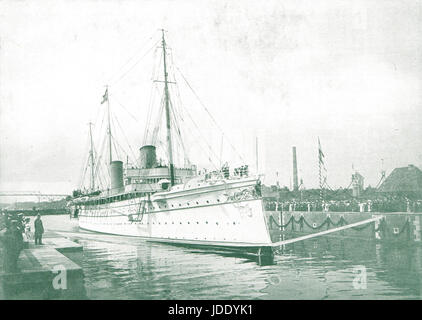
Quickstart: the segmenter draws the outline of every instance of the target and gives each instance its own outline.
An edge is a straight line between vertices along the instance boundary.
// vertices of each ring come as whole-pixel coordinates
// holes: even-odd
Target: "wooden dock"
[[[18,262],[18,272],[10,273],[6,273],[0,268],[0,299],[79,299],[84,293],[83,272],[82,268],[66,256],[66,253],[83,251],[83,247],[76,243],[65,238],[60,238],[55,236],[43,238],[44,245],[37,245],[30,243],[29,248],[21,251]]]

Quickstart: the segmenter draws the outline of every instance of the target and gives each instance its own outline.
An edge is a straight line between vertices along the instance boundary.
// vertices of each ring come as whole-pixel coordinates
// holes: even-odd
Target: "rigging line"
[[[122,133],[123,137],[124,137],[126,142],[128,146],[132,156],[133,156],[133,159],[130,160],[136,160],[136,158],[135,154],[123,129],[118,119],[115,115],[113,115],[114,119],[117,124],[119,128]]]
[[[117,117],[115,117],[115,121],[117,122],[119,128],[122,133],[123,137],[124,137],[127,144],[131,153],[131,156],[133,156],[133,158],[129,160],[137,162],[136,161],[136,156],[127,137]]]
[[[95,170],[94,177],[98,177],[98,179],[102,182],[100,170],[102,166],[102,159],[104,151],[107,138],[105,135],[103,138],[103,141],[100,148],[100,153],[98,154],[97,152],[97,162],[95,166]]]
[[[143,43],[143,45],[133,51],[134,52],[132,56],[128,59],[126,61],[120,68],[116,70],[116,71],[109,79],[107,83],[111,83],[112,82],[114,78],[116,78],[119,73],[135,58],[136,58],[143,49],[148,45],[151,40],[153,40],[154,36],[151,36],[151,37],[147,39],[147,41]]]
[[[88,151],[88,155],[87,160],[82,162],[81,165],[80,173],[79,178],[79,187],[82,187],[84,184],[85,180],[85,176],[89,162],[89,153]],[[89,135],[87,135],[87,138],[84,150],[84,154],[87,150],[89,151],[89,143],[90,145]]]
[[[160,41],[159,39],[154,45],[147,50],[133,65],[118,79],[115,82],[111,83],[111,84],[115,86],[118,82],[122,80],[129,72],[133,70],[136,65],[157,45]]]
[[[162,114],[164,106],[164,94],[162,95],[159,90],[158,85],[154,85],[156,86],[154,87],[157,93],[157,96],[161,97],[160,104],[159,115],[155,122],[155,126],[159,126],[159,122],[162,116]],[[152,117],[152,114],[151,114],[148,125],[147,126],[147,135],[148,135],[150,130]],[[152,138],[154,142],[154,134],[156,134],[159,128],[154,127],[153,132],[153,136]],[[153,103],[155,103],[155,96],[154,94],[154,99]],[[152,104],[151,107],[152,109]],[[148,138],[147,136],[146,139]]]
[[[201,132],[201,131],[195,121],[192,117],[190,113],[187,109],[182,106],[182,107],[185,111],[194,125],[198,131],[199,135],[202,136],[203,140],[207,146],[210,152],[218,159],[218,157],[217,155],[209,144],[206,139]],[[219,169],[218,168],[211,159],[209,159],[212,165],[217,169]]]
[[[116,140],[114,135],[112,134],[111,133],[112,142],[115,149],[115,151],[117,155],[118,159],[121,159],[121,156],[117,147],[116,146]],[[111,124],[113,127],[113,133],[115,128],[116,130],[116,127],[114,123],[113,116],[114,116],[113,114],[111,120]],[[122,149],[123,153],[125,153],[124,150],[123,151]]]
[[[178,121],[175,114],[174,110],[170,107],[171,112],[173,116],[172,120],[171,118],[171,123],[175,132],[175,141],[178,147],[176,149],[177,152],[176,152],[178,160],[180,160],[181,155],[182,156],[186,163],[186,150],[185,150],[181,134],[180,129],[178,125]],[[180,146],[181,150],[182,148],[182,152],[178,152]],[[171,107],[171,102],[170,105]]]
[[[87,157],[85,161],[81,162],[81,164],[80,171],[78,176],[79,178],[78,182],[78,186],[80,187],[84,184],[85,174],[87,169],[86,168],[88,164],[88,161],[89,157]]]
[[[121,103],[119,99],[116,98],[115,94],[112,95],[112,96],[114,100],[118,102],[118,103],[129,115],[129,116],[133,118],[133,120],[134,120],[139,123],[139,121],[132,113],[127,110],[125,106]]]
[[[85,183],[86,172],[88,168],[89,164],[89,156],[86,161],[86,163],[84,167],[84,169],[80,182],[80,188],[81,190]]]
[[[106,112],[103,112],[103,115],[100,126],[99,127],[95,126],[94,127],[94,128],[98,128],[97,130],[93,129],[95,130],[94,135],[94,136],[98,136],[98,138],[96,138],[96,143],[93,144],[96,145],[100,145],[101,133],[103,132],[103,128],[106,116]],[[104,108],[100,108],[100,112],[102,109]]]
[[[202,106],[208,114],[214,123],[217,127],[225,136],[231,147],[239,157],[243,163],[244,162],[245,162],[243,158],[237,150],[236,150],[231,142],[224,133],[224,132],[215,120],[204,104],[195,91],[184,76],[183,74],[177,66],[174,67],[178,70],[178,71],[182,77],[185,82],[193,93]]]
[[[156,49],[154,53],[155,54],[154,58],[154,61],[159,61],[157,62],[159,63],[155,62],[155,64],[153,66],[153,75],[151,80],[159,80],[155,78],[157,78],[157,77],[158,72],[161,76],[161,72],[158,71],[160,68],[163,62],[163,56],[161,53],[159,59],[157,59],[155,58],[157,54],[158,50],[158,47],[156,47]]]
[[[176,112],[175,111],[175,107],[172,102],[171,100],[170,102],[170,109],[173,115],[172,123],[173,121],[174,126],[177,130],[176,131],[178,139],[179,137],[179,142],[182,148],[183,152],[183,157],[185,161],[190,162],[189,159],[182,137],[181,130],[180,128],[178,119],[179,119],[181,120],[180,115]]]
[[[176,107],[179,106],[178,115],[181,120],[181,122],[186,123],[184,119],[183,112],[183,106],[181,97],[179,88],[177,84],[176,83],[176,88],[174,91],[177,93],[175,94],[178,104],[177,102]],[[190,162],[189,155],[187,155],[188,161],[189,162]]]
[[[102,188],[102,182],[100,177],[97,177],[98,168],[96,167],[95,166],[94,173],[94,179],[96,183],[97,188]],[[95,153],[95,148],[94,151]],[[99,155],[98,157],[100,157]]]
[[[100,166],[98,169],[98,176],[101,187],[103,190],[107,188],[108,184],[108,180],[106,179],[106,175],[104,173],[103,166]],[[104,181],[103,179],[104,176]]]
[[[148,105],[148,110],[145,127],[144,130],[144,134],[143,145],[145,145],[147,143],[152,115],[152,106],[154,105],[155,101],[155,94],[154,90],[158,91],[157,85],[154,82],[151,87],[149,104]]]
[[[201,131],[200,131],[198,126],[194,120],[192,118],[189,112],[187,112],[188,115],[194,125],[197,129],[199,133],[200,136],[202,136]],[[203,140],[211,152],[212,154],[213,152],[215,157],[215,153],[207,142],[205,138],[203,136]],[[213,167],[214,166],[215,169],[219,170],[219,169],[214,163],[211,159],[212,158],[208,158],[208,159]],[[198,144],[203,151],[206,152],[203,148],[199,142]]]
[[[158,78],[157,74],[163,62],[163,55],[159,54],[159,59],[155,59],[156,56],[158,51],[158,47],[157,46],[154,52],[154,59],[155,63],[153,66],[152,82],[150,101],[149,100],[148,110],[147,121],[145,126],[144,135],[144,145],[147,144],[149,133],[150,135],[150,130],[153,111],[153,107],[155,103],[156,97],[154,90],[156,91],[157,95],[163,99],[163,97],[160,92],[158,86],[154,81],[159,79]],[[153,133],[153,137],[151,137],[154,141],[154,131]],[[163,103],[162,99],[159,104]],[[154,144],[153,140],[151,144]]]
[[[162,115],[164,110],[164,97],[163,95],[160,104],[160,108],[158,116],[156,120],[152,136],[152,144],[154,145],[157,139],[158,134],[160,127],[160,123],[162,119]]]
[[[108,166],[106,160],[103,160],[103,158],[107,158],[108,157],[104,157],[108,149],[108,143],[106,143],[108,139],[108,136],[104,134],[102,147],[100,151],[100,157],[98,165],[98,171],[101,172],[101,169],[104,165],[106,169],[107,172],[109,169],[109,164]],[[100,161],[101,159],[101,163]]]
[[[97,186],[98,186],[102,189],[104,189],[104,185],[103,180],[100,173],[100,167],[98,167],[98,169],[97,167],[94,175],[94,178],[97,179]],[[100,154],[99,159],[101,162],[101,156]]]

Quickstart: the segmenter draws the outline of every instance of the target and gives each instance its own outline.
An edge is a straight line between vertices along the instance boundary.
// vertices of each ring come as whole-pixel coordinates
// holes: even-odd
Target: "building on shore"
[[[411,164],[406,167],[395,168],[391,173],[384,181],[380,186],[377,191],[383,193],[401,193],[418,195],[422,195],[422,172],[419,168]]]
[[[356,172],[353,174],[352,175],[352,193],[353,197],[357,198],[361,196],[361,195],[364,190],[364,178],[360,173]]]

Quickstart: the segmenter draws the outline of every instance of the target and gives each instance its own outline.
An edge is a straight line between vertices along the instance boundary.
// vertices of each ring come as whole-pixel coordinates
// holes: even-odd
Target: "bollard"
[[[376,230],[378,229],[382,222],[383,223],[385,220],[385,216],[382,216],[382,219],[380,219],[376,221],[375,222],[374,226],[374,230]],[[378,230],[379,231],[375,231],[375,239],[380,240],[381,240],[381,230]],[[376,215],[372,215],[373,218],[378,216]]]

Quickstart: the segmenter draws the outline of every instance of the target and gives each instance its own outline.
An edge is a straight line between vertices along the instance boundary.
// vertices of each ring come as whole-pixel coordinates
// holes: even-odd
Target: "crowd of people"
[[[422,199],[412,199],[402,196],[392,196],[390,197],[386,197],[371,199],[361,199],[333,200],[294,200],[266,201],[265,205],[265,209],[269,211],[300,211],[304,212],[317,211],[342,212],[422,212]]]
[[[21,251],[29,246],[29,242],[34,237],[36,245],[42,245],[42,237],[44,229],[40,214],[38,214],[34,222],[34,233],[31,232],[30,219],[21,213],[3,211],[0,214],[0,231],[1,257],[3,261],[3,268],[5,272],[17,272],[18,270],[17,262]]]

